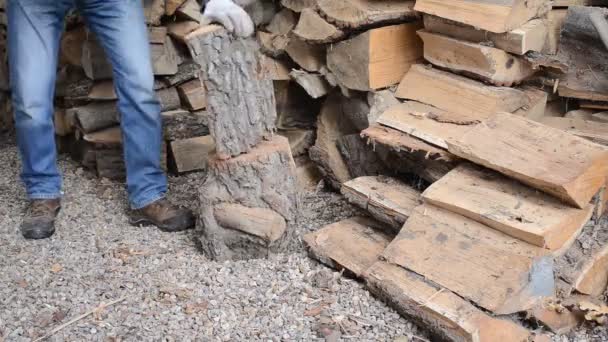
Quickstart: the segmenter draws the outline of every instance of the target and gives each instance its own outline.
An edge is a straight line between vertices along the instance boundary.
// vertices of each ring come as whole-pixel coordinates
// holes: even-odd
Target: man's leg
[[[56,152],[53,121],[53,103],[60,36],[63,30],[64,15],[70,6],[70,1],[62,0],[9,0],[7,4],[8,30],[8,42],[10,77],[18,143],[22,162],[22,178],[29,198],[37,204],[30,207],[30,214],[24,220],[22,231],[26,238],[46,238],[54,232],[53,224],[61,195],[61,180],[56,163]]]
[[[191,227],[193,222],[191,213],[173,209],[163,199],[167,190],[167,181],[161,166],[161,150],[162,136],[160,108],[154,89],[154,79],[147,31],[141,0],[76,0],[77,5],[89,27],[96,35],[112,64],[115,88],[118,96],[118,105],[121,116],[121,124],[127,173],[127,188],[132,209],[141,214],[134,223],[152,223],[166,230],[180,230]]]

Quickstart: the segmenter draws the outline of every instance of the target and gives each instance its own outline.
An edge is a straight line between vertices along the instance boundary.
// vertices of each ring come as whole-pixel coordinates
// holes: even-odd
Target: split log
[[[562,130],[602,145],[608,146],[608,124],[572,118],[560,117],[544,117],[539,120],[539,122],[547,126]]]
[[[167,76],[161,78],[164,83],[169,87],[175,86],[197,78],[199,77],[200,69],[199,65],[193,60],[187,60],[178,66],[178,70],[176,74]]]
[[[75,123],[82,132],[87,133],[98,131],[102,129],[114,126],[119,123],[119,113],[116,107],[116,102],[95,102],[85,106],[73,108],[68,110],[68,115],[75,118]]]
[[[349,202],[356,205],[371,214],[375,219],[388,224],[392,227],[395,233],[399,233],[398,232],[411,214],[414,208],[420,204],[420,192],[413,188],[393,178],[382,176],[370,176],[366,177],[360,177],[344,183],[341,189],[341,193],[346,197]]]
[[[365,271],[377,261],[382,252],[394,237],[390,232],[386,232],[383,225],[371,219],[362,217],[354,217],[326,226],[319,230],[305,235],[303,239],[306,244],[311,255],[321,262],[337,270],[345,270],[359,278],[363,275]]]
[[[207,104],[206,95],[204,87],[202,83],[199,79],[195,79],[182,84],[177,87],[182,103],[189,109],[195,111],[200,110],[205,108]]]
[[[55,134],[59,136],[66,136],[70,135],[74,132],[74,128],[71,122],[68,121],[66,111],[65,109],[60,109],[56,108],[54,112],[54,120]],[[2,121],[0,118],[0,122]]]
[[[185,1],[186,0],[165,0],[165,15],[170,16],[174,15],[177,9],[181,6],[182,6]]]
[[[197,225],[197,230],[203,251],[211,260],[235,260],[267,257],[272,254],[284,252],[294,236],[299,207],[299,198],[297,192],[296,170],[287,139],[276,135],[272,140],[260,143],[248,153],[224,161],[216,154],[211,155],[208,162],[208,176],[199,192],[200,202],[200,218]]]
[[[469,219],[451,212],[428,205],[423,205],[415,209],[395,239],[383,253],[383,258],[388,262],[403,267],[416,273],[497,314],[510,314],[530,308],[543,297],[554,294],[553,263],[552,257],[546,255],[546,250],[533,246]]]
[[[178,71],[178,65],[180,62],[176,48],[171,38],[167,34],[166,27],[161,30],[149,30],[152,32],[157,31],[149,35],[154,38],[154,34],[158,35],[155,41],[151,41],[150,48],[153,71],[155,75],[175,75]]]
[[[470,164],[463,164],[452,171],[426,189],[422,196],[426,202],[464,216],[526,242],[554,251],[566,248],[577,236],[591,217],[594,208],[591,204],[582,209],[571,208],[551,196],[541,193],[518,182],[503,176],[491,170],[474,166]]]
[[[415,273],[393,264],[383,261],[378,261],[365,272],[364,277],[368,289],[377,297],[383,300],[398,312],[405,317],[409,317],[433,334],[434,340],[459,341],[473,342],[516,341],[527,341],[531,336],[530,332],[522,326],[507,319],[496,318],[486,313],[450,290],[433,283]]]
[[[556,260],[556,276],[560,279],[564,281],[559,288],[561,296],[567,297],[574,291],[584,294],[598,296],[604,293],[608,285],[608,229],[606,229],[606,220],[599,223],[590,222],[565,254]]]
[[[183,21],[173,22],[169,23],[167,27],[168,29],[168,33],[171,37],[184,44],[186,44],[186,40],[187,35],[199,28],[200,24],[195,21],[189,20],[187,21]]]
[[[165,0],[143,0],[144,10],[145,19],[147,24],[152,25],[159,25],[162,17],[165,13]]]
[[[374,124],[362,132],[361,136],[367,139],[369,144],[371,144],[380,157],[389,168],[397,172],[417,175],[426,181],[432,183],[442,178],[457,165],[460,160],[457,157],[446,151],[438,148],[412,136],[390,128]]]
[[[341,101],[341,94],[335,92],[328,96],[319,115],[317,125],[317,139],[315,144],[309,151],[310,158],[319,165],[322,173],[334,188],[339,189],[343,183],[351,179],[350,173],[337,145],[338,139],[345,135],[357,133],[357,130],[353,127],[351,123],[343,119]]]
[[[453,38],[475,43],[490,43],[495,47],[502,50],[519,55],[522,55],[530,51],[542,52],[546,44],[548,33],[548,24],[546,20],[540,19],[535,19],[528,22],[522,26],[511,31],[498,34],[481,30],[474,27],[431,15],[424,15],[424,26],[426,31],[445,35]]]
[[[212,136],[200,136],[202,137],[197,137],[179,140],[175,140],[170,143],[170,148],[172,161],[175,168],[175,173],[182,173],[194,171],[206,170],[208,157],[215,148],[214,142]]]
[[[294,37],[289,40],[289,41],[285,48],[286,53],[300,66],[304,69],[310,72],[319,72],[324,65],[325,67],[326,53],[326,48],[321,45],[313,45]]]
[[[319,74],[314,74],[299,70],[293,70],[290,74],[291,78],[297,83],[314,99],[316,99],[326,95],[330,92],[332,88],[325,78]]]
[[[486,85],[480,82],[422,65],[414,65],[404,77],[397,90],[396,94],[398,98],[414,100],[445,110],[460,114],[464,117],[484,118],[497,112],[512,112],[526,105],[526,97],[520,90],[504,87],[495,87]]]
[[[163,124],[163,133],[164,139],[168,141],[180,140],[208,135],[209,131],[207,124],[207,112],[196,112],[192,113],[185,110],[178,109],[170,111],[162,112],[161,116]]]
[[[281,0],[281,4],[282,6],[291,10],[298,13],[305,9],[310,8],[312,8],[316,6],[316,0]]]
[[[518,89],[523,91],[528,99],[523,107],[513,112],[513,114],[525,117],[529,119],[537,121],[545,115],[546,110],[547,106],[548,94],[546,91],[528,86],[523,87]]]
[[[498,113],[467,132],[458,139],[448,141],[448,150],[455,155],[495,170],[519,180],[528,185],[557,197],[567,203],[579,208],[586,208],[591,199],[606,182],[608,171],[608,150],[601,146],[559,130],[508,113]]]
[[[193,21],[200,22],[201,16],[201,5],[198,0],[186,0],[175,12],[176,14]]]
[[[167,111],[174,110],[180,108],[181,104],[179,95],[177,89],[173,87],[174,88],[169,88],[161,89],[156,92],[156,95],[161,107],[161,111]]]
[[[320,13],[330,22],[341,28],[359,29],[371,26],[377,26],[400,22],[417,18],[417,13],[413,10],[414,1],[371,0],[316,0],[317,6]]]
[[[482,120],[483,118],[477,120],[474,118],[461,117],[461,115],[448,112],[420,103],[412,101],[407,101],[403,103],[393,106],[380,116],[377,122],[383,126],[390,127],[444,149],[448,149],[448,142],[457,140]]]
[[[312,9],[304,9],[301,13],[300,18],[293,32],[297,37],[307,42],[320,44],[334,42],[339,40],[345,36],[345,32],[324,20],[317,12]]]
[[[365,141],[361,138],[359,133],[347,135],[338,138],[336,143],[349,171],[351,177],[373,176],[390,173],[389,171],[380,158],[372,148],[373,147],[367,145]]]
[[[567,334],[581,323],[581,318],[566,308],[560,310],[555,307],[555,305],[550,298],[537,305],[528,311],[527,315],[531,317],[543,326],[547,328],[552,332],[556,334]]]
[[[288,35],[293,30],[297,23],[297,19],[293,11],[288,9],[284,8],[276,14],[266,28],[269,32],[275,35]]]
[[[543,0],[495,0],[481,1],[459,0],[452,0],[448,3],[440,0],[417,0],[414,9],[417,11],[437,16],[462,23],[488,31],[496,33],[502,33],[510,31],[520,27],[531,19],[539,17],[546,13],[550,10],[550,2]]]
[[[365,91],[387,87],[399,82],[403,76],[410,68],[415,63],[422,58],[422,43],[416,32],[422,25],[421,21],[416,22],[373,29],[348,40],[332,45],[327,54],[327,67],[336,77],[341,84],[350,89]]]
[[[218,156],[224,159],[247,152],[262,140],[270,138],[275,130],[276,108],[272,81],[260,73],[262,69],[260,60],[259,47],[256,41],[252,38],[242,39],[235,38],[224,29],[218,26],[211,25],[200,29],[190,34],[187,40],[192,56],[202,69],[202,77],[207,93],[209,120],[209,128],[215,140]]]
[[[509,54],[502,50],[485,45],[458,40],[441,34],[419,31],[418,33],[424,43],[424,58],[433,64],[461,74],[500,86],[509,86],[520,83],[533,75],[535,71],[525,59]]]

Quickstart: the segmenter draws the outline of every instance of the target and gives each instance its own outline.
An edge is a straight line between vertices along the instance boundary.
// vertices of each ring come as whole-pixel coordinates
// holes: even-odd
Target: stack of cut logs
[[[603,110],[608,102],[608,53],[588,19],[591,12],[608,13],[606,8],[580,6],[602,4],[594,1],[494,0],[340,1],[283,1],[284,7],[258,37],[265,53],[286,63],[291,86],[294,81],[312,97],[325,96],[316,121],[317,137],[309,152],[330,185],[340,189],[343,195],[374,218],[358,217],[332,224],[304,237],[313,257],[364,280],[369,290],[440,337],[460,341],[523,341],[533,338],[546,338],[544,332],[565,333],[580,323],[581,317],[605,316],[606,305],[600,301],[608,285],[608,231],[603,216],[606,206],[606,178],[608,171],[608,125]],[[288,112],[279,112],[279,123],[302,122]],[[545,330],[530,332],[528,322]]]

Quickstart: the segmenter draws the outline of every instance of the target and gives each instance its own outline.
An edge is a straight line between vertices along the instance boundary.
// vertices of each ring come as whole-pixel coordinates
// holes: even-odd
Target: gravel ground
[[[125,194],[122,185],[97,180],[64,157],[59,162],[65,176],[65,196],[55,237],[44,241],[26,241],[20,236],[18,228],[25,205],[25,196],[18,178],[19,163],[16,148],[0,138],[0,330],[0,341],[32,341],[75,319],[80,318],[52,335],[49,341],[239,341],[260,340],[271,341],[314,340],[325,334],[330,340],[341,335],[342,340],[365,341],[392,341],[413,335],[425,337],[424,333],[382,303],[371,297],[358,282],[343,278],[308,258],[300,243],[292,253],[269,260],[218,263],[207,260],[197,249],[192,232],[167,234],[150,227],[137,228],[129,226],[124,211],[126,205]],[[305,196],[303,224],[299,228],[300,234],[355,214],[355,210],[336,195],[322,192]],[[171,179],[172,200],[192,207],[200,174]],[[104,308],[104,302],[113,304]]]

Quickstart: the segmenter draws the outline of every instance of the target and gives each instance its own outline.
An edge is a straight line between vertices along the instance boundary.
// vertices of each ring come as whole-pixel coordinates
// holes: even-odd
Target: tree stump
[[[298,214],[299,200],[297,189],[296,168],[287,139],[278,135],[270,140],[262,142],[248,153],[225,161],[217,153],[210,156],[208,163],[208,176],[200,190],[200,213],[197,228],[202,249],[210,259],[223,261],[262,258],[285,251],[293,237]]]
[[[253,38],[236,38],[220,26],[210,25],[201,28],[188,35],[186,39],[193,59],[200,65],[202,72],[201,76],[207,92],[210,131],[216,141],[218,159],[225,159],[248,152],[264,139],[270,139],[275,130],[276,108],[272,81],[263,74],[258,42]]]

